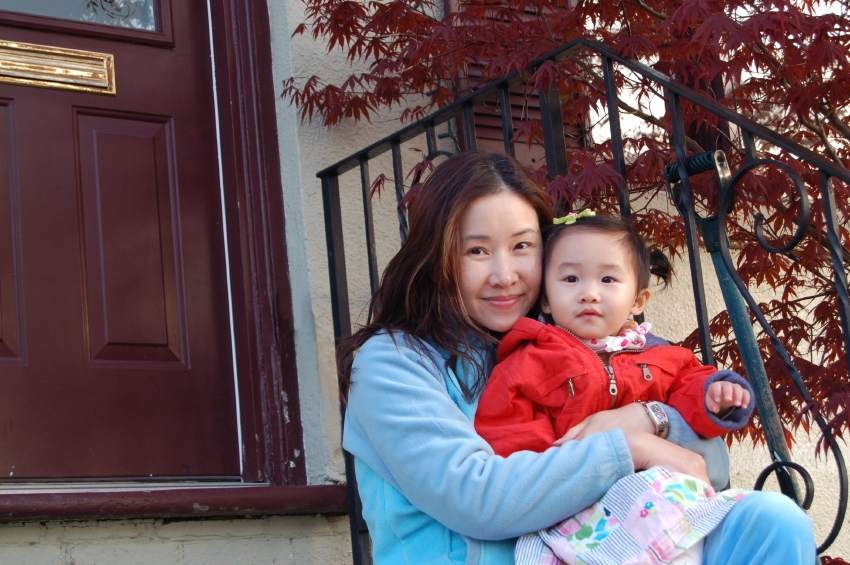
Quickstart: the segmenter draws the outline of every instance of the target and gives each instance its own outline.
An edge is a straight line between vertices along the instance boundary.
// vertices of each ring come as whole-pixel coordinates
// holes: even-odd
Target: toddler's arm
[[[691,353],[691,367],[681,367],[669,392],[666,404],[677,408],[693,430],[705,437],[716,437],[746,425],[753,411],[752,390],[747,380],[731,370],[717,370],[713,367],[700,365]],[[727,412],[719,415],[716,405],[708,403],[711,397],[710,388],[719,386],[724,387],[735,385],[749,392],[749,402],[738,407],[733,404]]]

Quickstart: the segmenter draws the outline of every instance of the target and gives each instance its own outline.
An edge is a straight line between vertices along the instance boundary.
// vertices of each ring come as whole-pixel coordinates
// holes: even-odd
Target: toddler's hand
[[[738,407],[745,407],[749,405],[750,399],[750,394],[745,388],[736,383],[724,381],[715,381],[709,385],[705,399],[706,408],[711,412],[718,415],[722,412],[727,412],[731,409]]]

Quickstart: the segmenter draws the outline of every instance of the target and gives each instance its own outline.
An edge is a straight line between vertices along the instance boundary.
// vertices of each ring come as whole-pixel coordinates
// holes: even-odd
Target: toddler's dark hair
[[[543,231],[544,247],[544,273],[548,266],[554,246],[565,234],[572,232],[587,231],[622,235],[621,241],[626,247],[633,260],[639,290],[649,287],[650,274],[657,276],[663,282],[664,288],[668,285],[673,273],[672,265],[662,251],[657,248],[648,248],[643,237],[635,231],[629,222],[618,216],[597,215],[579,218],[572,224],[557,224],[546,227]]]

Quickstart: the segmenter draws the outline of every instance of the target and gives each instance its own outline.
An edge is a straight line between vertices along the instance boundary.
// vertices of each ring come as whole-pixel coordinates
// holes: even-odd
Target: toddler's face
[[[553,316],[555,323],[566,328],[582,339],[597,339],[617,334],[630,314],[635,315],[642,313],[650,294],[649,289],[642,289],[638,293],[636,276],[632,260],[617,234],[579,230],[563,236],[556,242],[546,269],[544,283],[545,295],[541,302],[542,311]]]

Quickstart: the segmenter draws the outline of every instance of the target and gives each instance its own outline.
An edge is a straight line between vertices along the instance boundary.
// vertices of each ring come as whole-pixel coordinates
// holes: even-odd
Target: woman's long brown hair
[[[354,353],[371,337],[384,330],[394,337],[396,332],[403,332],[418,340],[423,340],[448,352],[447,367],[455,370],[459,359],[469,362],[474,374],[465,376],[465,382],[460,383],[462,393],[468,401],[481,392],[489,374],[489,366],[474,353],[480,345],[496,342],[488,329],[474,322],[466,312],[460,294],[458,244],[460,220],[465,210],[476,199],[508,190],[523,197],[537,213],[541,226],[549,225],[552,220],[551,199],[519,163],[507,156],[479,151],[469,151],[453,156],[438,166],[424,183],[410,208],[410,225],[407,240],[387,266],[378,289],[372,297],[369,307],[367,325],[340,342],[337,352],[341,394],[345,400],[352,382],[352,362]]]

